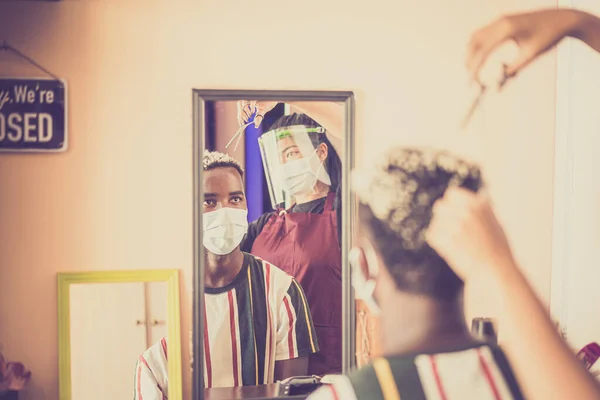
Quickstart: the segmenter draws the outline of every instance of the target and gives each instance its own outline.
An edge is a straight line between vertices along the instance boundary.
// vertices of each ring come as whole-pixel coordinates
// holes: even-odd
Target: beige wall
[[[475,0],[414,2],[406,0],[361,2],[306,0],[293,7],[287,1],[207,1],[65,0],[58,3],[0,2],[0,39],[5,39],[69,82],[70,149],[61,155],[1,155],[0,162],[0,339],[9,358],[22,361],[34,374],[23,400],[44,400],[57,398],[56,272],[61,271],[146,268],[182,268],[184,285],[182,293],[183,332],[190,330],[191,312],[192,225],[191,88],[300,89],[342,89],[356,92],[359,158],[370,157],[391,142],[449,138],[452,134],[449,123],[462,111],[464,77],[462,54],[469,31],[499,13],[519,8],[555,5],[555,0]],[[544,299],[548,299],[552,218],[552,175],[555,79],[554,56],[549,56],[529,69],[501,96],[486,103],[485,128],[469,146],[484,157],[495,200],[521,260]],[[4,75],[32,75],[32,70],[0,54],[0,72]],[[475,314],[485,314],[485,300],[480,296]],[[188,336],[184,333],[184,361],[187,366]],[[276,49],[264,54],[263,40]],[[187,373],[183,383],[190,388]]]

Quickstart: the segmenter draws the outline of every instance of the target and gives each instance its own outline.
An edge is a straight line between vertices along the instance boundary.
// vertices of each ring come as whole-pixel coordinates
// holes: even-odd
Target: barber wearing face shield
[[[341,270],[341,187],[342,169],[338,150],[342,132],[343,107],[337,104],[320,102],[289,104],[297,113],[284,116],[275,122],[258,140],[274,212],[263,215],[249,225],[248,232],[241,245],[241,249],[275,264],[298,280],[305,291],[313,319],[321,351],[309,356],[308,374],[320,375],[341,373],[341,319],[342,297]],[[271,110],[278,103],[269,102],[243,101],[238,103],[238,116],[240,125],[249,123],[254,115],[254,125],[259,125],[265,113]],[[292,206],[285,208],[285,203],[290,201]]]

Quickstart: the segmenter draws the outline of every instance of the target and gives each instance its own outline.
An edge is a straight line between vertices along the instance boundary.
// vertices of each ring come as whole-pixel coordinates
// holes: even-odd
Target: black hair
[[[334,210],[341,210],[341,193],[342,171],[342,165],[340,157],[328,138],[325,129],[321,132],[308,132],[308,135],[315,148],[324,142],[328,149],[328,155],[324,163],[324,167],[331,180],[331,191],[336,193],[334,204]],[[294,114],[284,116],[276,120],[269,129],[271,130],[290,126],[299,125],[305,126],[311,128],[322,127],[314,120],[305,114],[293,113]]]
[[[226,154],[220,152],[214,151],[209,151],[205,150],[203,156],[203,170],[206,171],[212,170],[216,168],[223,167],[228,167],[236,169],[239,173],[243,180],[244,177],[244,170],[240,163],[232,157]]]
[[[366,225],[374,244],[395,282],[398,290],[425,295],[443,301],[452,301],[462,292],[463,282],[453,271],[443,258],[425,242],[425,234],[432,217],[432,209],[435,202],[442,197],[448,186],[458,186],[476,192],[484,185],[479,168],[470,164],[455,156],[445,152],[428,152],[418,149],[399,149],[390,151],[380,168],[376,168],[369,182],[358,182],[362,177],[357,176],[357,185],[363,186],[361,194],[357,189],[361,202],[359,209],[361,224]]]

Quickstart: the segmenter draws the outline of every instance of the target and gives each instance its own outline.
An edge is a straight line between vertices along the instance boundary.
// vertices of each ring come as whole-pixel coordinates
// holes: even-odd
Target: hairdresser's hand
[[[279,102],[273,101],[262,101],[242,100],[237,102],[237,107],[238,111],[237,116],[239,125],[241,126],[249,122],[252,115],[256,110],[256,115],[253,121],[255,128],[259,126],[263,119],[265,114],[274,108]]]
[[[519,47],[518,57],[509,65],[505,65],[504,80],[515,76],[518,72],[542,54],[553,47],[561,40],[572,33],[581,19],[581,13],[575,10],[559,9],[547,9],[538,11],[504,16],[477,31],[472,36],[468,48],[466,63],[468,71],[474,80],[478,81],[480,68],[484,65],[487,58],[493,51],[507,41],[514,41]]]
[[[512,254],[505,233],[497,220],[487,197],[482,194],[477,194],[463,188],[449,188],[443,197],[434,204],[432,220],[427,232],[427,240],[429,244],[439,255],[445,259],[459,277],[465,281],[482,276],[492,275],[493,269],[504,268],[509,265],[514,265]]]

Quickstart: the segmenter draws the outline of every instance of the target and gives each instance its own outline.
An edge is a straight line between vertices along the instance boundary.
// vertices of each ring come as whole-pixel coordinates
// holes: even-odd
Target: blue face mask
[[[355,298],[363,301],[373,315],[379,315],[381,310],[374,297],[374,292],[376,284],[375,279],[379,272],[379,262],[375,251],[370,243],[365,249],[353,248],[349,253],[348,257],[352,272],[352,278],[351,282],[355,292]],[[369,277],[366,279],[360,267],[360,255],[362,251],[367,262]]]

